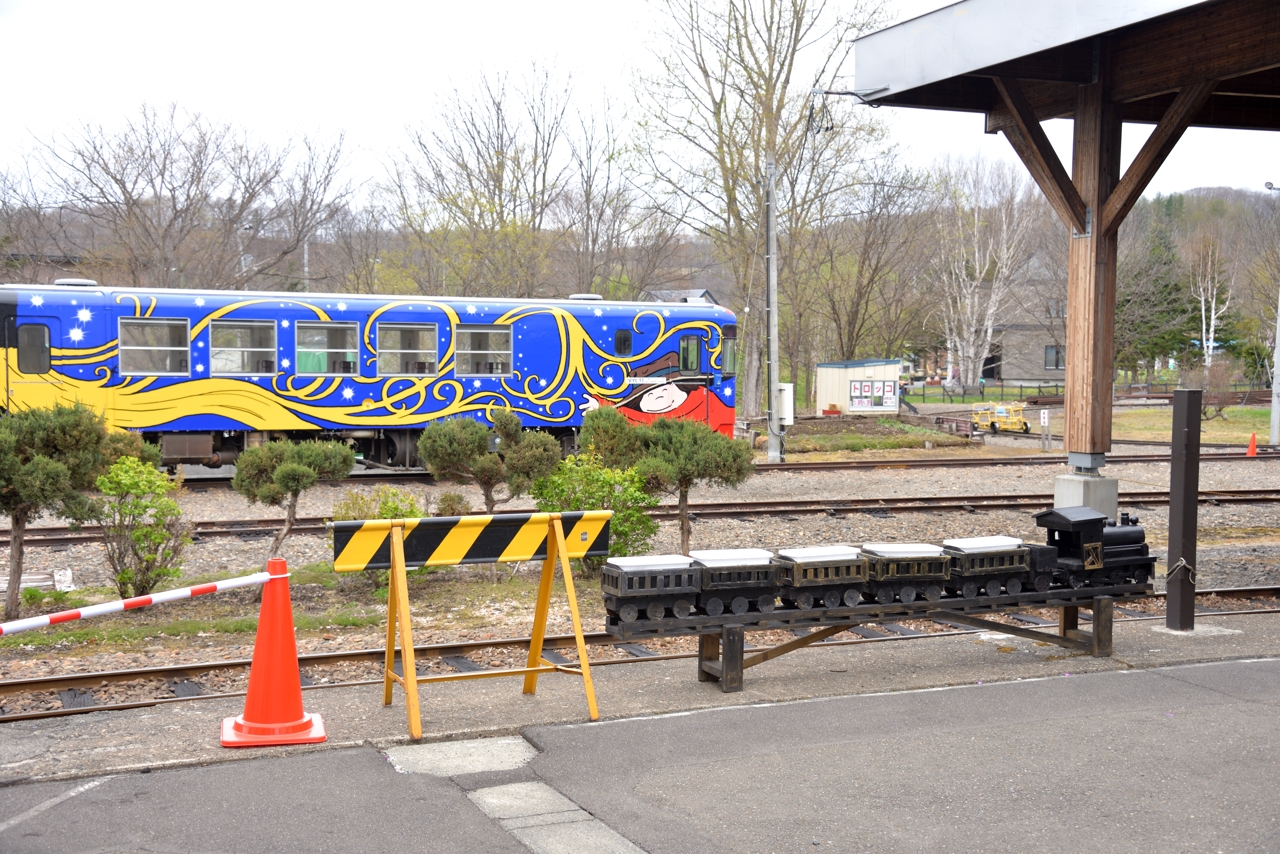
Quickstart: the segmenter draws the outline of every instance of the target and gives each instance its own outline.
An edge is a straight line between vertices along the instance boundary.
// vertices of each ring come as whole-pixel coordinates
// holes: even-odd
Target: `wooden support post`
[[[1064,606],[1059,608],[1060,613],[1059,622],[1059,635],[1062,637],[1070,637],[1069,632],[1078,631],[1079,621],[1079,610],[1078,606]]]
[[[720,635],[708,634],[698,635],[698,678],[699,682],[719,681],[718,671],[720,659]],[[713,669],[708,669],[707,664],[715,665]]]
[[[1094,597],[1092,612],[1092,657],[1111,657],[1113,650],[1113,629],[1114,599],[1109,596]]]
[[[1167,571],[1166,628],[1188,632],[1194,629],[1195,569],[1197,558],[1198,498],[1200,444],[1200,422],[1202,391],[1195,389],[1179,389],[1174,392],[1173,420]]]
[[[745,642],[745,633],[743,625],[725,625],[722,630],[722,649],[720,682],[722,691],[726,693],[739,692],[743,690],[743,665]]]
[[[1094,472],[1103,462],[1103,455],[1110,450],[1113,367],[1113,343],[1117,249],[1116,233],[1100,227],[1103,207],[1118,182],[1120,168],[1121,108],[1108,102],[1109,52],[1105,37],[1099,40],[1098,80],[1079,87],[1074,123],[1072,180],[1086,206],[1087,231],[1072,230],[1068,264],[1065,416],[1064,445],[1071,465]]]

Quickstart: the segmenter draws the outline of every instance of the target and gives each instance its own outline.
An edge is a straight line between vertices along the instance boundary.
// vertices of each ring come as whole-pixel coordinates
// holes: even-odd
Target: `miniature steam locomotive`
[[[623,623],[635,622],[643,615],[652,621],[671,615],[683,619],[697,613],[715,618],[723,614],[772,613],[779,605],[804,612],[816,608],[852,607],[864,601],[888,605],[894,602],[939,601],[945,594],[966,599],[1031,591],[1046,593],[1054,586],[1075,587],[1145,584],[1154,573],[1154,561],[1137,517],[1122,512],[1118,525],[1087,506],[1045,510],[1034,517],[1047,532],[1047,545],[1026,544],[1020,539],[1002,536],[946,539],[940,547],[932,544],[868,543],[859,548],[845,545],[782,549],[775,554],[763,549],[694,550],[689,554],[610,558],[601,574],[606,611]]]

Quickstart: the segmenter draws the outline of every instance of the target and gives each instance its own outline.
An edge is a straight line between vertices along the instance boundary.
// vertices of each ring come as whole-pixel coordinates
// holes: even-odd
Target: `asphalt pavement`
[[[258,851],[597,852],[939,852],[1280,851],[1277,791],[1280,787],[1280,658],[1103,672],[932,689],[734,706],[601,722],[525,728],[520,736],[375,749],[369,746],[142,773],[135,772],[0,788],[0,852],[254,852]]]

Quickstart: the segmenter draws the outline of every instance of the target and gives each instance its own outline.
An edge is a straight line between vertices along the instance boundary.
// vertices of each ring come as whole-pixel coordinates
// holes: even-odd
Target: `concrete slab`
[[[519,839],[535,854],[644,854],[643,850],[603,824],[593,821],[537,827],[513,831],[513,835]]]
[[[466,795],[485,815],[498,820],[570,812],[578,809],[577,805],[546,784],[539,782],[524,782],[481,789],[470,792]]]
[[[520,736],[513,736],[404,746],[387,749],[386,754],[396,769],[404,773],[422,773],[440,777],[449,777],[466,774],[515,770],[525,765],[537,755],[537,750]]]

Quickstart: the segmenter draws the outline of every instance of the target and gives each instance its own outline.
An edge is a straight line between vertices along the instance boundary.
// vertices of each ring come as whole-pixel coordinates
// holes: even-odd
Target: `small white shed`
[[[898,386],[901,368],[901,360],[868,359],[861,360],[821,363],[817,364],[816,379],[817,408],[820,412],[826,409],[838,408],[842,414],[897,412],[899,407]]]

